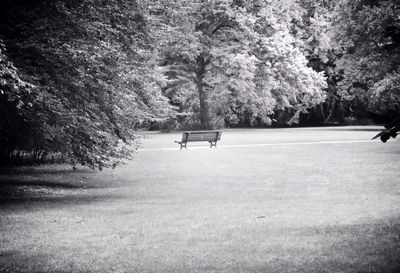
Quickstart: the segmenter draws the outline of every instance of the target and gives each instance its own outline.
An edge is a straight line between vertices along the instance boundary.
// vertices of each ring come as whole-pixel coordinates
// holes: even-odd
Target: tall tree
[[[400,113],[400,10],[400,1],[381,0],[377,1],[362,0],[352,1],[342,0],[336,7],[333,24],[335,32],[336,43],[342,51],[343,57],[337,62],[338,70],[344,75],[340,85],[340,95],[350,101],[355,109],[364,109],[381,115],[396,116]]]
[[[271,110],[276,114],[272,115],[280,122],[295,123],[299,121],[300,113],[308,112],[308,109],[322,102],[325,98],[324,88],[327,88],[323,71],[318,72],[309,66],[304,47],[298,28],[302,25],[303,15],[305,11],[297,2],[289,1],[272,1],[265,3],[259,1],[255,1],[258,5],[254,11],[257,19],[256,24],[256,30],[258,34],[258,42],[255,51],[257,57],[260,61],[257,81],[260,92],[268,92],[273,101]]]
[[[310,68],[297,40],[290,32],[292,16],[298,13],[297,7],[289,1],[272,1],[268,2],[256,1],[224,1],[178,2],[174,4],[157,3],[163,17],[164,27],[159,30],[167,34],[161,48],[170,82],[165,93],[178,105],[191,113],[199,113],[199,119],[203,128],[208,128],[222,121],[229,124],[245,123],[250,124],[259,123],[271,123],[270,116],[279,111],[289,111],[292,118],[283,120],[287,122],[297,122],[300,112],[323,100],[324,77]]]
[[[21,79],[17,69],[14,65],[11,59],[7,56],[7,52],[4,44],[2,40],[0,40],[0,141],[2,144],[2,148],[0,151],[0,162],[8,158],[12,157],[13,153],[21,144],[29,142],[29,138],[33,135],[29,133],[30,132],[24,119],[26,112],[30,107],[29,103],[29,98],[32,86]]]
[[[164,60],[164,64],[169,80],[166,93],[172,101],[189,111],[188,116],[199,120],[202,128],[212,128],[211,100],[210,96],[211,88],[208,75],[215,73],[217,55],[224,49],[228,50],[225,54],[234,56],[235,52],[240,52],[242,44],[240,35],[241,27],[238,16],[242,11],[229,1],[180,1],[171,3],[161,2],[154,2],[152,8],[155,15],[163,14],[157,17],[156,28],[159,32],[155,37],[161,37],[160,50]],[[186,104],[189,104],[187,109]]]
[[[2,23],[0,31],[9,54],[22,79],[32,85],[31,92],[25,103],[30,106],[29,113],[24,116],[24,122],[30,126],[32,134],[36,136],[27,147],[16,147],[23,150],[37,149],[47,152],[60,152],[72,160],[92,166],[101,166],[109,164],[111,159],[127,156],[129,144],[136,139],[134,132],[138,124],[163,117],[168,114],[168,102],[161,96],[157,71],[157,62],[152,55],[151,45],[147,32],[146,22],[139,7],[135,1],[114,1],[100,2],[92,0],[78,1],[33,1],[2,1],[1,16]]]
[[[326,97],[323,103],[318,104],[308,111],[309,113],[302,115],[302,123],[322,124],[331,123],[333,122],[343,123],[345,115],[343,101],[338,93],[337,83],[340,78],[340,73],[335,69],[336,65],[335,63],[341,54],[341,50],[338,50],[332,38],[333,33],[332,28],[332,14],[336,5],[336,2],[320,0],[300,0],[298,4],[302,7],[303,11],[301,20],[297,20],[293,30],[302,42],[303,49],[310,66],[316,71],[325,73],[326,79],[328,85],[326,89]]]

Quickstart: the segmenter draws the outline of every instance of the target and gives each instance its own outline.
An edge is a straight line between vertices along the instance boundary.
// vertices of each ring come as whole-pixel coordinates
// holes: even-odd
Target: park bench
[[[184,146],[185,150],[187,147],[187,143],[189,142],[193,142],[206,141],[210,143],[210,148],[215,147],[217,147],[217,141],[221,139],[221,137],[222,131],[193,131],[189,132],[183,132],[182,139],[181,141],[176,141],[174,142],[180,144],[180,148],[181,150]]]

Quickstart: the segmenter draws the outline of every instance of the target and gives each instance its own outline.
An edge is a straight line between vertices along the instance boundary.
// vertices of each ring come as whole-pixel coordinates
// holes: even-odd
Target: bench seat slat
[[[212,140],[214,141],[216,139],[217,135],[216,133],[208,133],[204,134],[189,134],[188,139],[188,141],[203,141]]]

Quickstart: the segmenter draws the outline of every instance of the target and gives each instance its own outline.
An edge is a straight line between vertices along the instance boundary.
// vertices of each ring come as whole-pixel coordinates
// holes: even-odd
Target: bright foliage
[[[319,0],[193,0],[145,0],[141,1],[119,0],[102,1],[92,0],[61,0],[49,1],[3,0],[0,9],[0,140],[2,145],[0,162],[32,153],[39,159],[50,155],[59,154],[72,163],[80,163],[95,167],[111,166],[123,158],[129,158],[137,145],[136,129],[163,125],[171,129],[194,128],[214,128],[228,126],[260,126],[276,124],[343,122],[345,115],[356,115],[361,110],[394,117],[400,113],[400,8],[398,1],[342,0],[335,2]]]

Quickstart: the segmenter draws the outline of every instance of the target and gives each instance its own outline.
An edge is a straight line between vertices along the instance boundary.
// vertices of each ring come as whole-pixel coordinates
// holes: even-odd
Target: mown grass
[[[0,176],[0,271],[5,272],[276,272],[398,272],[400,268],[400,186],[398,178],[400,146],[398,142],[382,143],[377,142],[229,148],[222,147],[238,144],[265,143],[286,143],[328,140],[358,140],[370,139],[373,127],[347,127],[346,128],[251,130],[226,130],[218,149],[159,150],[144,150],[139,152],[134,161],[113,171],[94,172],[82,169],[78,172],[71,172],[63,166],[43,167]],[[180,134],[148,134],[144,141],[144,148],[174,147],[173,140],[178,139]]]

